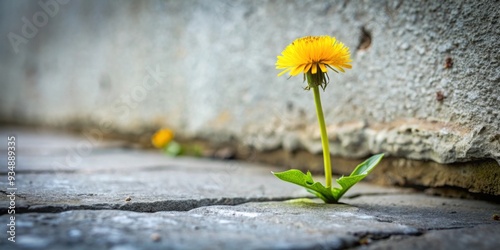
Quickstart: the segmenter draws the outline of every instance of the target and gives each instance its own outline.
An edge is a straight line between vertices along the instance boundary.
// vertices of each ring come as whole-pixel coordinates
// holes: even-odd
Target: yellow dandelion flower
[[[292,77],[304,72],[304,78],[307,77],[309,85],[307,89],[314,86],[320,86],[324,89],[328,82],[327,67],[336,72],[345,72],[344,68],[352,69],[349,48],[342,43],[336,40],[336,37],[324,36],[308,36],[297,39],[289,45],[282,51],[281,55],[277,56],[276,69],[285,69],[278,74],[278,77],[288,72]]]
[[[151,141],[153,145],[157,148],[163,148],[174,139],[174,134],[172,130],[168,129],[164,129],[159,130],[151,137]]]

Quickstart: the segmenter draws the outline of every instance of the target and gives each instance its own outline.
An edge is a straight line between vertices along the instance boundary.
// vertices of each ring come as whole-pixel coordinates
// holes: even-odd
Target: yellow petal
[[[292,69],[288,68],[284,70],[277,75],[278,77],[281,76],[291,70]]]
[[[290,74],[291,76],[295,76],[299,74],[299,73],[303,71],[304,66],[298,66],[294,68],[293,68]]]
[[[325,65],[321,63],[320,62],[319,66],[322,72],[325,73],[327,72],[327,69]]]
[[[318,65],[314,64],[313,63],[311,73],[314,74],[318,73],[317,72],[317,66]]]
[[[304,73],[308,72],[311,68],[312,64],[307,64],[305,68],[304,69]]]

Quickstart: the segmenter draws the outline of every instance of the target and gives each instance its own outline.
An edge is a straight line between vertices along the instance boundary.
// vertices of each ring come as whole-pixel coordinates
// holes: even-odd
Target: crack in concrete
[[[11,195],[11,193],[6,191],[0,190],[0,193],[7,195]],[[14,194],[16,196],[14,197],[18,197],[21,198],[26,199],[26,196],[18,194]]]
[[[454,227],[436,227],[426,228],[425,230],[426,232],[431,231],[436,231],[451,230],[467,228],[472,228],[475,226],[456,226]],[[423,228],[422,230],[424,230]]]
[[[56,213],[74,210],[118,210],[151,213],[165,211],[189,211],[197,208],[210,206],[225,205],[233,206],[253,202],[276,202],[303,198],[310,199],[316,197],[310,196],[306,196],[302,197],[276,197],[270,198],[266,197],[250,198],[245,198],[241,197],[231,198],[224,197],[218,198],[188,199],[184,200],[170,200],[147,202],[140,201],[136,202],[132,201],[123,203],[99,203],[87,205],[53,204],[21,205],[16,207],[16,213]],[[344,196],[344,199],[354,199],[366,196],[376,196],[393,195],[396,193],[384,192],[378,193],[363,193]],[[7,214],[7,208],[0,208],[0,215]],[[16,196],[25,199],[27,196],[16,194]],[[10,193],[0,190],[0,193],[7,195]],[[393,222],[391,221],[378,220],[382,222]],[[80,194],[77,196],[84,196],[89,194]],[[343,204],[341,201],[339,204]],[[93,196],[92,194],[88,196]]]
[[[395,195],[408,194],[408,192],[378,192],[374,193],[360,193],[349,195],[344,195],[343,198],[346,199],[354,199],[362,197],[371,196],[378,196],[391,195]]]
[[[68,205],[64,204],[58,205],[29,205],[16,207],[16,213],[57,213],[75,210],[120,210],[147,213],[177,211],[189,211],[196,208],[221,205],[235,206],[251,202],[262,202],[283,201],[298,198],[296,197],[289,197],[267,198],[262,197],[260,198],[209,198],[197,200],[193,199],[185,200],[163,201],[147,202],[130,202],[123,204],[108,204],[74,205]],[[0,215],[7,214],[7,208],[0,208]]]
[[[474,228],[474,226],[458,226],[454,227],[441,227],[421,228],[417,228],[415,232],[403,232],[381,233],[366,232],[362,233],[355,233],[352,235],[358,238],[358,244],[353,245],[349,246],[345,246],[345,247],[341,249],[353,249],[358,247],[372,245],[372,244],[391,240],[391,237],[396,236],[419,237],[421,237],[432,231],[442,231],[455,230],[467,228]]]
[[[380,242],[391,239],[391,237],[396,236],[419,237],[425,234],[424,233],[423,231],[418,230],[417,232],[404,232],[378,233],[374,232],[354,233],[354,237],[358,237],[358,240],[354,245],[346,246],[340,249],[352,249],[360,247],[365,246],[371,245],[375,243]]]

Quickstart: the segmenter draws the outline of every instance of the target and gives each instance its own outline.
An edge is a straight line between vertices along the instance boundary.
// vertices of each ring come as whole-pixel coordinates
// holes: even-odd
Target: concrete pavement
[[[279,181],[270,171],[280,171],[282,167],[235,161],[221,161],[188,157],[172,158],[155,151],[138,149],[120,141],[90,141],[83,136],[46,131],[5,127],[0,130],[0,138],[15,135],[17,158],[15,172],[15,243],[8,240],[11,220],[9,213],[11,202],[7,167],[0,168],[0,218],[1,226],[0,249],[250,249],[345,249],[349,248],[374,249],[500,249],[500,220],[500,205],[486,201],[453,199],[431,196],[409,189],[384,187],[361,183],[348,192],[339,204],[324,204],[311,196],[301,188]],[[6,162],[8,150],[5,142],[1,149],[0,161]]]

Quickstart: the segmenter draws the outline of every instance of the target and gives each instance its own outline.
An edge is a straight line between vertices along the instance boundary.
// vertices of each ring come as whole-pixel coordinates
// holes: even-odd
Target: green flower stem
[[[319,86],[316,85],[312,87],[314,95],[314,99],[316,108],[317,115],[321,133],[321,139],[323,151],[324,165],[325,180],[327,188],[331,188],[332,184],[332,175],[330,155],[329,144],[322,108],[319,90]]]

